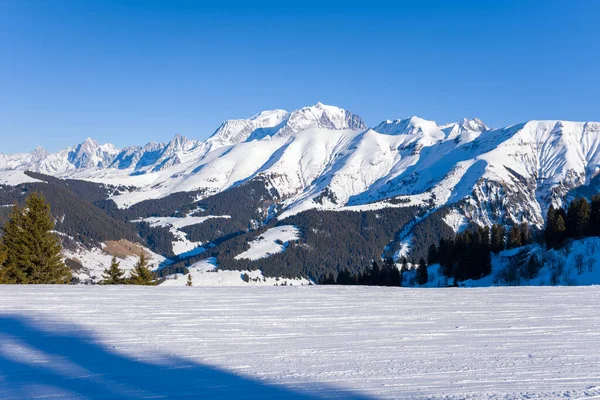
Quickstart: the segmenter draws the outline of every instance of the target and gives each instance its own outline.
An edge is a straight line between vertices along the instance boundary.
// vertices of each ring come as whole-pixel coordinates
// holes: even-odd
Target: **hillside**
[[[369,266],[369,260],[392,255],[399,260],[406,255],[413,263],[426,256],[428,247],[470,225],[489,226],[495,223],[506,225],[525,222],[535,230],[542,229],[547,207],[566,205],[576,196],[591,196],[600,190],[600,122],[531,121],[499,129],[490,128],[477,118],[442,124],[416,117],[384,121],[370,129],[356,113],[320,103],[294,111],[274,110],[261,112],[249,118],[225,121],[205,142],[177,136],[168,143],[152,143],[120,149],[88,139],[79,145],[51,154],[37,147],[32,153],[0,156],[1,200],[6,205],[20,198],[20,192],[44,187],[59,219],[66,214],[67,196],[76,196],[69,206],[80,213],[56,229],[87,245],[113,239],[143,240],[152,250],[170,259],[166,264],[187,266],[213,255],[224,269],[261,270],[268,275],[313,277],[327,270],[337,271],[347,266],[357,271]],[[256,260],[235,259],[264,232],[279,225],[298,225],[298,236],[283,252]],[[94,228],[76,225],[83,219],[93,222]]]

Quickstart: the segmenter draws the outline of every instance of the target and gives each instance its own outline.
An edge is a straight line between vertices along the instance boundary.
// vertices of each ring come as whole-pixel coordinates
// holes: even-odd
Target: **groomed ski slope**
[[[167,287],[118,287],[0,286],[0,399],[45,398],[225,398],[282,399],[349,398],[443,399],[600,398],[600,287],[445,289],[412,289],[361,287],[253,287],[243,288]]]

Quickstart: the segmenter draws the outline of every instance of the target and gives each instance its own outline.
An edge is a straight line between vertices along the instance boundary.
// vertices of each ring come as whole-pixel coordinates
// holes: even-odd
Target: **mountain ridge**
[[[31,153],[0,156],[0,170],[30,170],[63,178],[80,179],[133,189],[109,197],[122,209],[142,201],[160,198],[179,192],[200,192],[202,197],[210,196],[237,185],[258,178],[277,191],[283,217],[312,208],[331,210],[353,208],[364,209],[387,206],[390,199],[399,198],[407,204],[434,207],[462,202],[461,213],[469,220],[485,225],[497,220],[530,221],[541,227],[545,210],[551,204],[560,205],[572,190],[590,183],[600,172],[600,123],[553,120],[527,122],[493,130],[477,118],[460,120],[449,124],[440,124],[417,117],[384,121],[370,129],[359,116],[341,108],[318,103],[290,112],[281,109],[262,111],[249,118],[225,121],[206,141],[188,139],[178,134],[168,143],[154,143],[117,149],[109,144],[100,145],[89,137],[82,144],[50,154],[38,147]]]

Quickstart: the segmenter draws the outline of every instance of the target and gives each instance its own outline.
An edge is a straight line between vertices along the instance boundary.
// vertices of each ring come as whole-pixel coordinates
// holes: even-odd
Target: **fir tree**
[[[401,272],[403,273],[408,271],[408,261],[406,257],[403,257],[402,259],[402,263]]]
[[[427,261],[430,265],[438,263],[438,250],[437,246],[433,243],[429,246],[428,253],[428,259]]]
[[[0,244],[0,282],[2,281],[1,279],[4,263],[5,262],[7,257],[5,249]]]
[[[422,285],[426,284],[428,280],[428,275],[427,266],[425,260],[422,258],[420,261],[416,271],[416,280],[417,284]]]
[[[384,260],[382,274],[383,275],[382,284],[385,286],[401,286],[401,276],[400,272],[396,266],[394,261],[392,257],[388,257]]]
[[[590,216],[589,229],[590,227],[589,234],[596,236],[600,236],[600,194],[599,194],[592,197],[591,211]]]
[[[510,249],[520,247],[523,245],[522,237],[521,233],[521,229],[519,225],[512,225],[508,233],[507,248]]]
[[[554,224],[553,229],[555,233],[555,242],[554,247],[557,248],[565,242],[566,238],[566,234],[567,230],[565,220],[563,216],[559,213],[556,218]]]
[[[146,255],[142,250],[138,263],[134,267],[131,273],[129,280],[130,283],[136,285],[154,285],[154,275],[147,265]]]
[[[104,270],[103,275],[102,274],[103,279],[102,284],[123,284],[125,280],[124,277],[124,271],[120,268],[120,264],[114,256],[113,256],[110,267]]]
[[[544,237],[546,244],[547,248],[553,248],[555,244],[556,238],[556,233],[554,229],[556,222],[557,214],[556,209],[551,204],[547,212],[546,219],[546,225],[544,231]]]
[[[26,199],[26,207],[22,209],[16,205],[12,211],[10,219],[3,230],[2,247],[6,254],[6,259],[0,273],[0,282],[7,283],[54,284],[68,284],[72,278],[70,269],[64,264],[61,254],[62,249],[59,238],[53,233],[54,223],[50,211],[50,206],[40,194],[34,192]]]
[[[191,272],[189,275],[188,273],[188,277],[187,281],[186,286],[190,286],[189,287],[193,286],[192,277]]]
[[[520,231],[521,245],[523,246],[531,244],[533,242],[532,237],[531,231],[529,226],[530,225],[524,222],[520,224]]]
[[[573,200],[569,206],[567,214],[567,236],[574,238],[581,238],[587,235],[590,219],[590,215],[591,211],[589,202],[584,198],[578,198]]]
[[[493,224],[491,232],[491,251],[495,253],[499,253],[501,251],[505,249],[505,243],[506,229],[503,225],[497,224]]]

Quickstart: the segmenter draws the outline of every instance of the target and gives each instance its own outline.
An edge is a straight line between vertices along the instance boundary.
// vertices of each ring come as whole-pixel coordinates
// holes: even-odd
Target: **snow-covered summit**
[[[94,140],[88,137],[85,141],[78,145],[76,148],[69,152],[67,160],[77,169],[92,168],[99,167],[99,168],[107,166],[111,163],[113,158],[120,152],[111,144],[100,145]]]
[[[369,205],[403,195],[405,203],[436,207],[462,202],[461,216],[485,224],[501,219],[518,221],[526,219],[540,225],[546,208],[552,203],[558,204],[575,189],[600,183],[600,124],[596,122],[532,121],[499,129],[491,129],[477,118],[464,119],[446,125],[414,116],[406,119],[386,120],[370,130],[358,115],[338,107],[318,103],[290,112],[279,109],[263,111],[248,118],[225,121],[204,143],[178,135],[166,143],[150,143],[118,150],[111,145],[100,145],[91,138],[74,147],[50,154],[39,148],[28,154],[0,155],[0,170],[31,170],[61,177],[69,177],[137,188],[111,198],[122,208],[144,200],[164,197],[176,192],[201,191],[206,197],[258,177],[276,191],[287,214],[312,208],[339,209]]]
[[[282,110],[272,110],[260,112],[248,119],[229,120],[224,122],[207,141],[215,147],[237,144],[246,141],[277,137],[286,137],[310,128],[318,128],[334,130],[350,129],[357,130],[363,130],[368,127],[359,116],[338,107],[323,104],[319,101],[316,105],[289,112]]]

